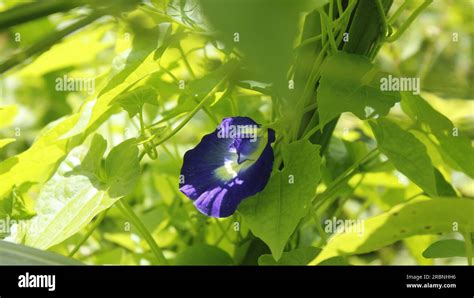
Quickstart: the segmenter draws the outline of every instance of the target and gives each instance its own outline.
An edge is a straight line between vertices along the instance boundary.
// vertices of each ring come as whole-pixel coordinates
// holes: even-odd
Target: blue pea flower
[[[226,217],[233,214],[242,200],[263,190],[269,179],[272,169],[274,159],[273,150],[271,144],[275,139],[275,134],[273,130],[264,128],[248,117],[232,117],[224,119],[213,133],[204,136],[198,145],[185,153],[180,179],[180,191],[193,201],[197,209],[204,214],[213,217]]]

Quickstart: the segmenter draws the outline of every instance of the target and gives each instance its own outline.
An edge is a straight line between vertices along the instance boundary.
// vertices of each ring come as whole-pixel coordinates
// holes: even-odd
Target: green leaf
[[[457,225],[460,230],[474,231],[474,200],[454,198],[440,198],[435,200],[425,199],[420,200],[416,199],[396,206],[389,211],[374,217],[368,218],[364,223],[364,232],[354,231],[335,235],[329,241],[327,245],[323,250],[311,263],[316,264],[335,256],[344,256],[349,255],[362,254],[374,251],[410,236],[452,232]]]
[[[174,261],[174,265],[231,265],[234,263],[232,259],[226,252],[221,249],[217,247],[203,244],[198,244],[193,246],[189,247],[182,252],[177,255]]]
[[[200,78],[191,81],[185,85],[186,90],[198,99],[200,99],[207,95],[211,90],[217,86],[222,79],[224,77],[237,68],[238,63],[236,60],[232,59],[220,66],[215,70],[211,72],[206,74]],[[222,90],[225,88],[223,87],[220,89]]]
[[[83,228],[98,214],[111,206],[119,199],[133,190],[140,173],[138,161],[138,151],[135,138],[125,141],[111,150],[105,161],[105,170],[99,171],[102,158],[92,158],[92,154],[101,154],[105,148],[105,140],[97,134],[93,139],[87,154],[84,146],[74,148],[59,166],[55,174],[42,188],[39,194],[35,208],[37,215],[27,222],[27,227],[23,235],[20,231],[14,238],[19,241],[24,238],[24,244],[42,249],[46,249],[63,241],[76,233]],[[106,172],[105,179],[101,179],[97,172]],[[81,160],[85,161],[84,168],[81,164]]]
[[[101,162],[104,154],[107,148],[107,141],[99,134],[95,134],[92,139],[90,147],[82,162],[80,166],[83,171],[92,173],[99,177],[100,174]]]
[[[474,178],[474,149],[469,138],[465,137],[461,134],[457,135],[447,134],[436,134],[436,138],[438,139],[440,147],[440,153],[445,159],[449,158],[450,161],[453,161],[448,164],[454,164],[454,169],[459,169],[466,174],[472,178]]]
[[[284,252],[279,260],[275,261],[271,254],[265,254],[259,257],[258,261],[259,265],[307,265],[310,261],[314,259],[321,249],[313,247],[308,247],[304,248],[299,248],[288,252]]]
[[[74,145],[81,144],[86,137],[93,132],[115,112],[116,105],[112,103],[122,94],[127,91],[139,82],[160,69],[158,62],[154,59],[152,51],[154,47],[153,43],[147,42],[142,38],[134,39],[132,52],[128,56],[124,67],[119,73],[115,74],[109,82],[101,90],[98,96],[84,103],[80,111],[76,117],[76,125],[72,128],[73,134],[70,130],[66,136],[71,136],[82,133]]]
[[[142,22],[132,22],[130,24],[130,28],[135,34],[132,43],[132,48],[126,59],[125,64],[118,67],[120,70],[108,83],[100,92],[100,95],[104,95],[112,91],[117,89],[117,87],[124,86],[130,78],[135,78],[141,74],[141,68],[149,63],[146,61],[154,61],[156,62],[154,71],[159,70],[159,65],[156,60],[158,57],[155,58],[153,52],[158,45],[160,30],[158,26],[153,28],[146,28]]]
[[[15,118],[18,113],[18,109],[17,106],[13,105],[9,105],[5,106],[0,106],[0,119],[3,119],[0,123],[0,128],[2,128],[10,126],[13,122]]]
[[[48,125],[29,149],[0,163],[0,200],[6,197],[14,185],[20,185],[26,182],[44,183],[53,173],[56,169],[59,161],[73,148],[83,142],[86,137],[92,133],[113,114],[115,106],[113,102],[116,97],[145,77],[159,69],[159,65],[153,58],[153,54],[149,54],[145,59],[136,61],[130,65],[134,71],[121,72],[107,85],[107,89],[102,91],[98,98],[85,102],[79,112]]]
[[[107,177],[107,183],[109,188],[109,193],[112,197],[123,196],[130,192],[136,184],[140,175],[140,168],[138,154],[137,139],[130,139],[123,142],[111,150],[105,161],[105,170]]]
[[[332,179],[334,179],[363,157],[368,153],[366,146],[363,142],[349,142],[333,136],[330,141],[328,147],[324,154],[326,159],[325,167],[330,174]]]
[[[0,202],[0,219],[9,217],[14,220],[20,220],[29,219],[33,217],[36,213],[27,206],[23,197],[18,192],[16,187],[14,187],[11,192],[9,196],[4,200]]]
[[[440,196],[450,196],[454,197],[458,195],[457,194],[453,187],[446,181],[444,177],[438,169],[435,169],[435,178],[436,182],[437,194]]]
[[[119,96],[116,101],[123,109],[127,111],[130,117],[131,118],[136,115],[142,112],[143,105],[146,103],[153,105],[159,105],[157,100],[158,96],[157,92],[155,88],[151,86],[142,86],[130,91],[125,93]]]
[[[350,54],[343,52],[337,52],[336,54],[326,59],[322,67],[320,83],[317,97],[319,118],[321,127],[344,112],[351,112],[361,119],[367,119],[375,115],[382,116],[386,115],[394,104],[400,100],[400,96],[398,92],[386,91],[380,91],[379,75],[375,67],[368,58],[358,55]]]
[[[284,162],[284,169],[273,174],[268,184],[264,190],[256,195],[243,201],[239,208],[241,214],[245,223],[249,226],[254,235],[262,239],[270,248],[275,259],[279,260],[282,254],[285,244],[295,229],[301,218],[306,215],[311,200],[315,193],[316,187],[320,179],[320,166],[321,160],[319,156],[319,146],[311,144],[309,141],[298,141],[288,145],[282,149]]]
[[[318,264],[320,266],[345,266],[350,265],[350,264],[345,257],[334,257],[327,259]]]
[[[97,102],[94,106],[89,124],[86,130],[86,134],[91,132],[98,128],[114,111],[115,105],[112,105],[118,96],[151,74],[159,71],[159,63],[154,60],[152,53],[145,57],[135,60],[130,57],[131,62],[127,64],[125,69],[114,77],[100,93]]]
[[[378,149],[387,156],[397,169],[431,196],[435,196],[438,194],[435,176],[435,170],[427,153],[425,146],[414,136],[394,123],[386,119],[382,118],[375,121],[371,121],[370,124],[376,138]]]
[[[321,6],[324,1],[291,0],[268,0],[250,1],[230,0],[226,1],[214,0],[203,0],[199,3],[206,18],[218,33],[219,39],[223,41],[228,52],[235,46],[244,56],[243,62],[247,68],[256,71],[264,82],[272,83],[277,90],[286,91],[286,74],[294,56],[293,51],[294,42],[298,34],[297,27],[300,12],[310,8],[310,2],[313,7]],[[268,12],[268,7],[272,7],[272,13]]]
[[[433,108],[420,96],[414,95],[409,92],[401,92],[402,97],[401,106],[404,112],[413,120],[415,125],[423,131],[431,133],[438,133],[444,131],[450,130],[453,128],[453,124],[451,122],[448,118],[437,111]]]
[[[424,257],[422,253],[426,248],[428,246],[435,241],[438,237],[438,235],[417,235],[412,237],[408,237],[403,240],[405,246],[416,261],[418,265],[433,265],[434,263],[432,259],[428,259]]]
[[[40,77],[48,73],[72,67],[83,67],[95,62],[98,54],[113,45],[111,41],[107,41],[103,37],[106,32],[112,28],[113,24],[89,27],[66,38],[61,42],[56,44],[50,49],[39,56],[30,63],[26,65],[18,71],[18,75],[25,77]],[[55,30],[53,24],[51,30]]]
[[[8,138],[4,139],[0,139],[0,149],[1,149],[7,145],[16,141],[16,139],[14,138]]]
[[[472,178],[474,178],[474,149],[469,138],[464,135],[454,127],[453,123],[445,116],[437,111],[428,104],[422,97],[411,94],[403,91],[402,96],[401,106],[404,112],[414,121],[414,125],[420,130],[428,134],[434,135],[438,142],[437,148],[440,154],[447,163],[456,169],[462,171]]]
[[[425,258],[440,258],[461,257],[466,257],[466,248],[464,240],[450,239],[446,239],[444,240],[440,240],[433,243],[422,253]],[[473,251],[474,253],[474,248]]]
[[[19,244],[11,243],[4,241],[0,241],[0,265],[83,265],[82,263],[73,259],[68,258],[61,255],[46,251],[36,249]]]
[[[66,154],[68,139],[60,139],[58,138],[72,128],[77,120],[78,113],[67,118],[61,119],[47,127],[41,132],[37,139],[29,149],[19,154],[0,162],[0,190],[0,200],[4,199],[15,185],[21,185],[28,182],[35,183],[44,183],[54,171],[57,166],[57,162]]]
[[[41,184],[48,180],[57,168],[58,163],[71,149],[80,144],[115,112],[116,107],[113,103],[118,96],[151,74],[160,71],[159,63],[154,59],[155,44],[149,42],[149,36],[141,35],[143,40],[134,41],[134,49],[129,55],[124,69],[113,77],[109,83],[101,90],[97,98],[95,96],[83,104],[79,112],[50,124],[29,149],[0,163],[0,200],[5,198],[14,185],[20,185],[26,182],[32,182]],[[14,107],[7,106],[0,109],[0,119],[10,119]]]
[[[81,141],[80,135],[88,126],[92,116],[93,109],[97,101],[95,100],[91,100],[86,102],[82,105],[80,110],[75,116],[76,120],[77,119],[71,129],[70,129],[59,137],[59,140],[70,139],[74,137],[79,135],[78,139]]]
[[[224,77],[233,71],[237,66],[237,60],[229,60],[228,62],[222,65],[215,70],[199,78],[186,83],[185,86],[184,92],[180,92],[177,104],[173,109],[166,111],[161,115],[164,117],[173,117],[192,110],[195,108],[199,101],[210,93],[212,89],[216,87],[222,79]],[[212,99],[207,102],[204,106],[215,106],[222,98],[222,96],[217,96],[212,93]],[[216,91],[218,92],[223,91],[226,87],[221,85]]]
[[[159,36],[156,49],[154,53],[154,58],[156,59],[160,58],[173,41],[181,38],[185,36],[185,33],[181,33],[175,32],[173,35],[172,31],[173,31],[172,23],[162,22],[157,27],[157,28],[159,32],[158,36]]]
[[[20,233],[15,237],[19,242],[24,236],[24,243],[29,246],[35,247],[41,249],[46,249],[61,242],[74,234],[89,223],[97,213],[105,209],[106,206],[102,204],[106,199],[106,192],[100,190],[102,187],[98,177],[90,173],[81,171],[80,168],[80,161],[84,153],[85,149],[81,147],[77,147],[70,152],[66,158],[59,166],[58,170],[53,176],[42,188],[39,194],[35,208],[37,215],[33,219],[29,221],[24,235]]]

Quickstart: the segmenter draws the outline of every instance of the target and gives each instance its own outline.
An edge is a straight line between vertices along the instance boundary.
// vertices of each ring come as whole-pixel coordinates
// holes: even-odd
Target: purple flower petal
[[[214,132],[204,136],[199,144],[193,149],[186,152],[181,171],[180,190],[193,201],[198,210],[204,214],[214,217],[226,217],[233,214],[242,200],[263,190],[269,179],[271,172],[274,158],[271,144],[275,139],[274,131],[270,129],[265,129],[248,117],[233,117],[225,118]]]

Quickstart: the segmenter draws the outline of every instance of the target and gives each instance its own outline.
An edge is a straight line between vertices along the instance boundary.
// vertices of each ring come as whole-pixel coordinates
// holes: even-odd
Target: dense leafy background
[[[474,11],[472,0],[431,2],[395,42],[385,42],[376,50],[363,38],[378,33],[379,27],[362,28],[365,21],[381,22],[375,6],[364,15],[354,17],[358,5],[375,5],[376,1],[295,1],[277,0],[243,1],[192,0],[112,1],[71,1],[66,8],[48,17],[7,24],[8,10],[24,1],[0,1],[0,57],[0,219],[12,229],[0,232],[0,264],[209,264],[298,265],[313,264],[336,265],[359,264],[464,264],[472,255],[472,234],[474,230],[474,121],[472,48]],[[262,192],[244,201],[235,215],[221,220],[202,216],[178,189],[178,178],[184,152],[192,148],[226,116],[247,116],[276,130],[277,140],[273,145],[277,161],[270,182]],[[379,78],[389,75],[420,78],[422,93],[380,91]],[[31,55],[23,54],[84,16],[103,13],[77,31]],[[325,221],[333,219],[364,220],[364,233],[350,232],[334,234],[325,231]],[[393,1],[387,18],[403,7],[392,26],[397,31],[424,1]],[[95,79],[95,90],[59,91],[55,82],[62,77]],[[335,130],[326,129],[339,117]],[[345,31],[350,31],[349,41],[342,40]]]

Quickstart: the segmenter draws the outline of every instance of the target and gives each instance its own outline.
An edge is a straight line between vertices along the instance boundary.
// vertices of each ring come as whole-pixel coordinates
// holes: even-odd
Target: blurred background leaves
[[[305,264],[315,257],[324,242],[312,216],[303,217],[283,249],[282,259],[274,260],[267,245],[251,233],[238,214],[226,219],[212,220],[198,213],[177,188],[183,153],[197,143],[205,133],[212,131],[221,118],[236,115],[247,116],[264,125],[285,117],[292,109],[281,111],[275,108],[279,97],[289,97],[287,73],[294,60],[294,50],[302,33],[302,14],[327,5],[327,1],[292,1],[288,0],[228,1],[206,0],[200,1],[154,0],[137,6],[116,2],[118,14],[113,11],[63,39],[47,50],[21,62],[0,76],[0,174],[4,174],[24,159],[20,154],[35,144],[40,149],[21,170],[25,180],[34,183],[16,185],[21,192],[21,199],[14,202],[27,218],[40,195],[42,183],[49,179],[69,148],[80,143],[90,146],[93,137],[81,133],[89,119],[96,120],[87,133],[98,132],[107,142],[106,155],[121,142],[140,135],[140,120],[132,97],[117,98],[117,94],[136,95],[152,85],[153,100],[137,100],[150,133],[160,137],[169,133],[227,73],[236,60],[240,60],[238,68],[187,125],[159,148],[156,161],[144,157],[142,173],[136,185],[124,199],[132,206],[165,254],[175,264]],[[409,98],[394,106],[388,115],[403,129],[407,129],[426,147],[430,162],[463,197],[474,198],[474,184],[468,154],[454,155],[443,135],[432,136],[445,151],[439,151],[424,134],[430,125],[459,128],[463,135],[464,148],[471,149],[474,136],[473,67],[473,2],[468,0],[454,1],[433,1],[398,41],[384,44],[374,63],[383,71],[401,77],[421,77],[422,96],[435,112],[422,119],[413,117]],[[349,219],[372,217],[412,198],[422,191],[410,174],[398,172],[392,163],[379,157],[337,188],[333,203],[324,207],[326,212]],[[74,257],[87,264],[157,264],[148,244],[116,207],[112,207]],[[465,245],[457,233],[447,233],[442,235],[414,236],[369,253],[328,261],[333,264],[402,264],[466,264],[458,246]],[[321,191],[342,173],[366,155],[376,144],[370,125],[348,113],[343,113],[323,159]],[[0,63],[35,44],[51,32],[57,32],[95,9],[87,4],[0,30]],[[91,78],[95,79],[96,93],[90,94],[85,90],[57,92],[56,80],[65,76],[72,78]],[[86,228],[48,249],[67,256],[87,233]],[[108,101],[85,114],[87,103],[94,103],[102,96]],[[0,1],[1,12],[22,3],[13,0]],[[300,65],[312,65],[314,58],[305,54],[298,57]],[[57,154],[45,168],[35,166],[49,154]],[[68,141],[52,142],[56,137],[68,133],[75,137]],[[407,12],[419,6],[422,1],[409,1]],[[402,13],[398,26],[408,17],[409,13]],[[436,117],[436,110],[446,116],[448,121]],[[392,12],[404,2],[394,1]],[[2,205],[5,214],[11,211],[10,205]]]

